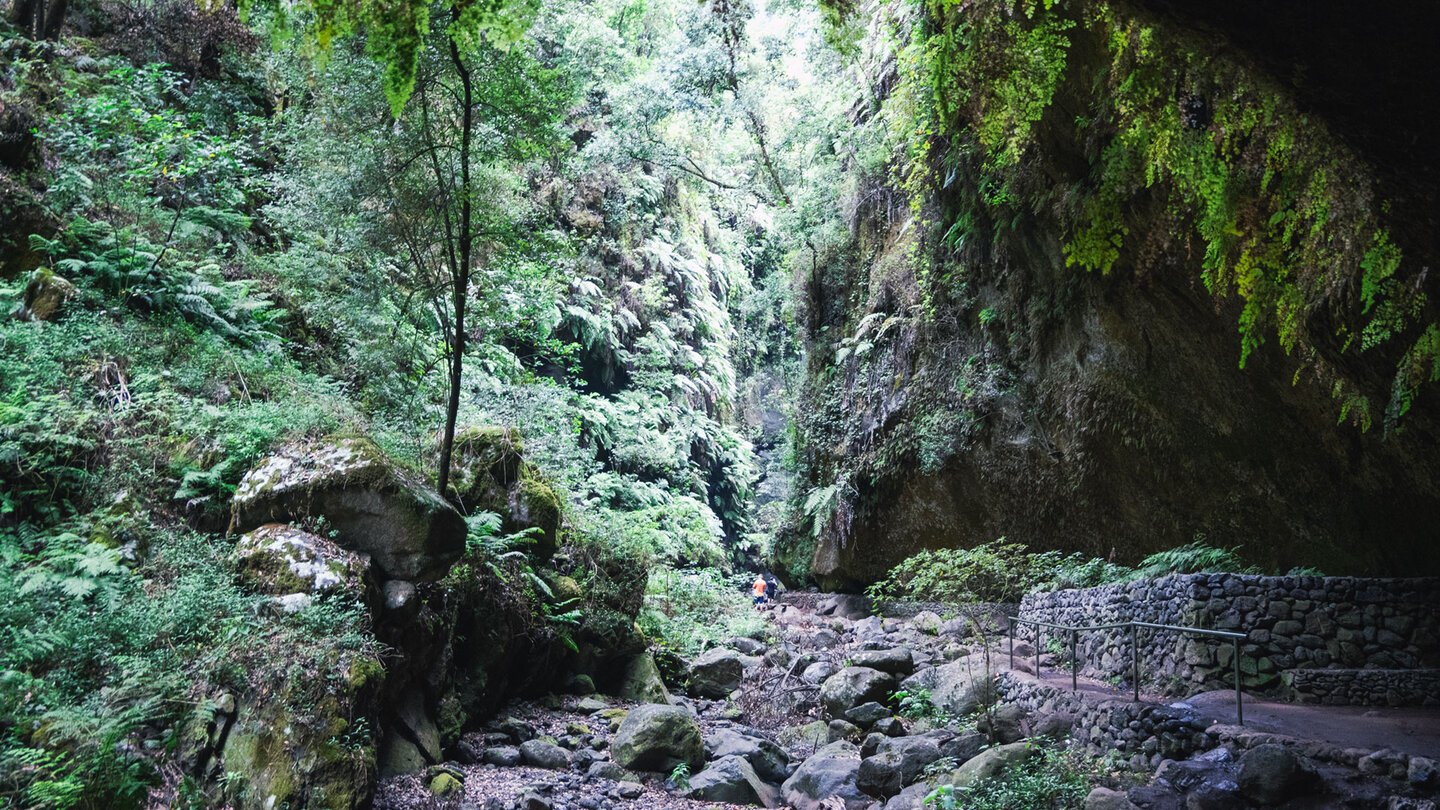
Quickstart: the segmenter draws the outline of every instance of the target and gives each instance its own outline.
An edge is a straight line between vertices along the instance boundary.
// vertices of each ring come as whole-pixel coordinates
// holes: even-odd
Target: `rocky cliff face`
[[[1303,91],[1213,30],[1131,6],[977,3],[958,8],[891,6],[871,13],[902,45],[866,54],[869,96],[855,106],[857,127],[885,128],[892,148],[883,164],[852,159],[852,242],[802,281],[810,367],[801,405],[807,508],[798,529],[818,538],[810,560],[814,576],[831,587],[864,584],[920,548],[973,545],[1003,535],[1039,548],[1073,549],[1125,561],[1205,535],[1270,568],[1315,565],[1330,573],[1435,573],[1440,567],[1431,516],[1440,505],[1434,393],[1436,330],[1428,269],[1435,251],[1424,178],[1402,177],[1404,149],[1373,151],[1373,123],[1352,138],[1310,102],[1324,89]]]

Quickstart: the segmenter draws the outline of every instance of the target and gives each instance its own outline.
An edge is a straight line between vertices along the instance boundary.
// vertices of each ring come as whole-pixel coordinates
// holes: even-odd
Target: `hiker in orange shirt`
[[[757,574],[757,578],[753,584],[752,589],[754,596],[753,602],[757,609],[765,604],[767,600],[766,594],[767,584],[763,575]]]

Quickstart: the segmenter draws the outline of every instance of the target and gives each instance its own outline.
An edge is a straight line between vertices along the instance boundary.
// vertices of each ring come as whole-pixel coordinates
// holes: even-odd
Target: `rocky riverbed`
[[[918,810],[937,785],[952,785],[957,791],[1004,774],[1047,749],[1074,749],[1097,760],[1086,809],[1194,810],[1257,807],[1432,808],[1440,781],[1433,760],[1389,750],[1363,751],[1274,735],[1238,733],[1180,704],[1159,707],[1102,696],[1056,697],[1044,683],[1026,691],[1024,671],[1006,671],[1010,641],[986,616],[947,617],[928,610],[905,618],[868,616],[858,599],[793,593],[766,613],[773,619],[765,638],[735,638],[687,662],[661,659],[670,680],[651,688],[664,702],[636,703],[601,695],[566,695],[515,703],[446,752],[450,760],[425,771],[382,780],[375,802],[383,810],[453,808],[468,810],[610,810],[617,808],[795,807],[801,810]],[[1022,660],[1033,660],[1033,650],[1020,645]]]

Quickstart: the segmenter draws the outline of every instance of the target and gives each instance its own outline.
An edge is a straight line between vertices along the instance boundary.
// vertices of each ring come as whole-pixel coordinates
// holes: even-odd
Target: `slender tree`
[[[377,233],[411,261],[410,283],[429,292],[446,346],[449,385],[437,472],[437,489],[447,492],[461,394],[478,260],[507,251],[523,251],[533,239],[521,215],[494,189],[483,187],[484,178],[509,173],[525,161],[547,154],[561,141],[554,126],[564,108],[564,87],[556,72],[541,65],[518,42],[533,9],[522,3],[478,4],[464,0],[446,0],[433,4],[315,3],[307,37],[314,45],[327,46],[336,35],[364,32],[367,51],[384,66],[382,84],[393,118],[391,147],[379,166],[390,198]],[[430,19],[446,22],[442,30],[431,30]]]

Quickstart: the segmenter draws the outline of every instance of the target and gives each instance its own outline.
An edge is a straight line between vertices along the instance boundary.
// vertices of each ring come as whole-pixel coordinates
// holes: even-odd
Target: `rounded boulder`
[[[896,680],[889,674],[865,667],[849,666],[832,675],[821,684],[821,699],[826,708],[833,716],[842,717],[851,709],[868,702],[886,703],[893,691]]]
[[[612,759],[621,766],[630,769],[667,772],[683,762],[694,772],[704,763],[705,751],[699,726],[694,717],[684,708],[659,704],[643,704],[631,710],[620,725],[611,744]]]

